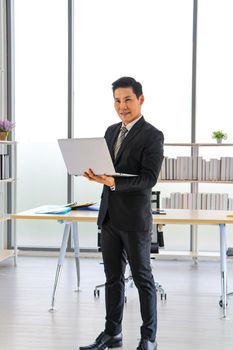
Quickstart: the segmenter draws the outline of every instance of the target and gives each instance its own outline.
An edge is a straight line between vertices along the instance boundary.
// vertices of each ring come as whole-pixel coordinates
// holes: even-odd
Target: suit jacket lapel
[[[140,132],[142,127],[145,123],[145,120],[143,116],[132,128],[129,132],[128,134],[123,141],[119,150],[117,154],[117,156],[114,163],[116,163],[119,158],[124,150],[133,138]],[[119,128],[118,131],[119,133]]]

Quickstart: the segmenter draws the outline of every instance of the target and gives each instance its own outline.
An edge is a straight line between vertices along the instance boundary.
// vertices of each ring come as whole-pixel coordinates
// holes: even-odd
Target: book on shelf
[[[220,166],[220,179],[221,181],[225,181],[226,176],[225,173],[226,164],[225,157],[221,157],[220,160],[221,165]]]
[[[230,164],[231,160],[230,157],[226,157],[226,179],[228,182],[231,178],[230,169]]]
[[[201,179],[198,180],[206,180],[206,162],[203,158],[202,160],[202,167],[201,172],[202,176]]]
[[[202,180],[203,176],[203,158],[201,157],[197,157],[197,180],[200,180],[198,181]]]
[[[208,181],[210,180],[210,161],[206,161],[205,164],[205,179],[202,179]]]
[[[197,156],[188,157],[186,156],[178,156],[177,158],[173,158],[165,157],[164,158],[159,176],[159,180],[187,180],[210,181],[233,181],[233,157],[222,157],[219,159],[213,158],[209,160],[206,160],[201,157]]]
[[[192,158],[192,174],[191,179],[197,180],[198,178],[198,158],[200,157],[194,156]]]
[[[228,201],[228,210],[233,210],[233,199],[231,198],[229,198]]]
[[[162,197],[162,207],[165,209],[177,209],[208,210],[233,210],[233,199],[228,197],[228,193],[188,193],[174,192],[170,194],[170,197]]]
[[[0,154],[0,180],[8,179],[10,176],[10,163],[9,154]]]

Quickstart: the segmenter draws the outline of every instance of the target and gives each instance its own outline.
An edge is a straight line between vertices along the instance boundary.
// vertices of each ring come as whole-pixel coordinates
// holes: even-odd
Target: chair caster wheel
[[[94,297],[96,297],[96,298],[100,296],[100,291],[98,290],[94,290]]]
[[[160,297],[162,302],[163,298],[166,302],[167,299],[167,296],[165,292],[163,295],[162,293]]]
[[[219,306],[222,307],[223,307],[223,301],[221,299],[219,302]],[[226,303],[226,307],[228,304],[229,303]]]

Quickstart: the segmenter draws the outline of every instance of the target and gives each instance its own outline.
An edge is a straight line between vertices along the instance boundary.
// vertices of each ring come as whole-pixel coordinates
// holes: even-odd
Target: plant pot
[[[216,139],[218,144],[221,144],[222,142],[222,138],[218,138]]]
[[[0,131],[0,140],[7,140],[7,137],[9,133],[8,131]]]

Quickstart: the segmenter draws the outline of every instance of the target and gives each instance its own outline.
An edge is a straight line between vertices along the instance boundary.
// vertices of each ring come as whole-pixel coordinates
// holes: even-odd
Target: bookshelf
[[[9,214],[16,211],[16,153],[17,143],[14,141],[4,141],[0,140],[0,262],[11,257],[14,257],[14,261],[16,265],[16,239],[15,226],[10,221],[10,216]],[[8,241],[7,232],[10,234],[14,242],[14,249],[8,249],[7,244]]]
[[[191,156],[173,158],[165,157],[162,166],[158,182],[163,183],[189,183],[193,185],[191,188],[191,193],[198,193],[198,183],[223,184],[233,184],[233,157],[220,157],[220,159],[213,158],[208,161],[199,156],[199,147],[233,147],[231,143],[227,144],[191,143],[169,143],[164,146],[167,147],[171,146],[174,147],[191,147]],[[195,209],[194,207],[189,209]],[[226,211],[226,208],[222,209]]]
[[[203,194],[199,192],[199,184],[220,184],[225,185],[233,183],[233,157],[227,157],[232,159],[229,162],[228,179],[225,175],[225,168],[224,171],[224,176],[221,175],[225,164],[226,148],[233,147],[233,143],[224,143],[220,144],[214,143],[166,143],[164,144],[166,152],[165,151],[166,172],[162,174],[162,168],[159,176],[158,183],[165,184],[171,183],[176,184],[191,184],[188,193],[181,193],[181,195],[190,193],[194,197],[199,197]],[[182,149],[183,147],[189,150],[189,156],[184,158],[188,158],[186,165],[186,169],[191,163],[191,168],[193,165],[193,158],[202,159],[202,164],[197,161],[195,171],[196,176],[193,176],[193,169],[184,175],[184,176],[177,172],[177,159],[182,157],[177,156],[178,153],[183,154]],[[211,162],[201,155],[207,151],[202,148],[211,148],[211,154],[214,154],[214,158],[218,168],[217,172],[215,168],[215,176],[211,175],[209,178],[205,178],[205,174],[199,173],[197,167],[201,164],[205,167],[208,162]],[[190,256],[192,256],[193,260],[196,260],[199,255],[198,248],[198,238],[197,225],[190,225]],[[167,161],[166,153],[171,153],[169,149],[172,149],[172,153],[176,154],[176,157],[174,161]],[[164,197],[161,190],[161,206],[166,209]],[[174,205],[174,197],[171,201],[172,194],[177,194],[170,191],[170,200]],[[208,208],[196,207],[191,207],[190,209],[206,209]],[[207,209],[220,210],[222,208],[216,208],[212,207]],[[229,199],[229,202],[232,206],[233,199]],[[174,166],[174,169],[169,169],[169,166]],[[183,197],[178,203],[183,203]],[[230,206],[226,210],[233,210]],[[182,206],[176,208],[183,209]],[[175,208],[172,206],[166,208]],[[168,252],[173,255],[172,251]],[[210,193],[214,196],[215,193]],[[187,252],[183,251],[184,255]],[[208,197],[210,194],[207,193]],[[185,208],[189,209],[189,207]]]

